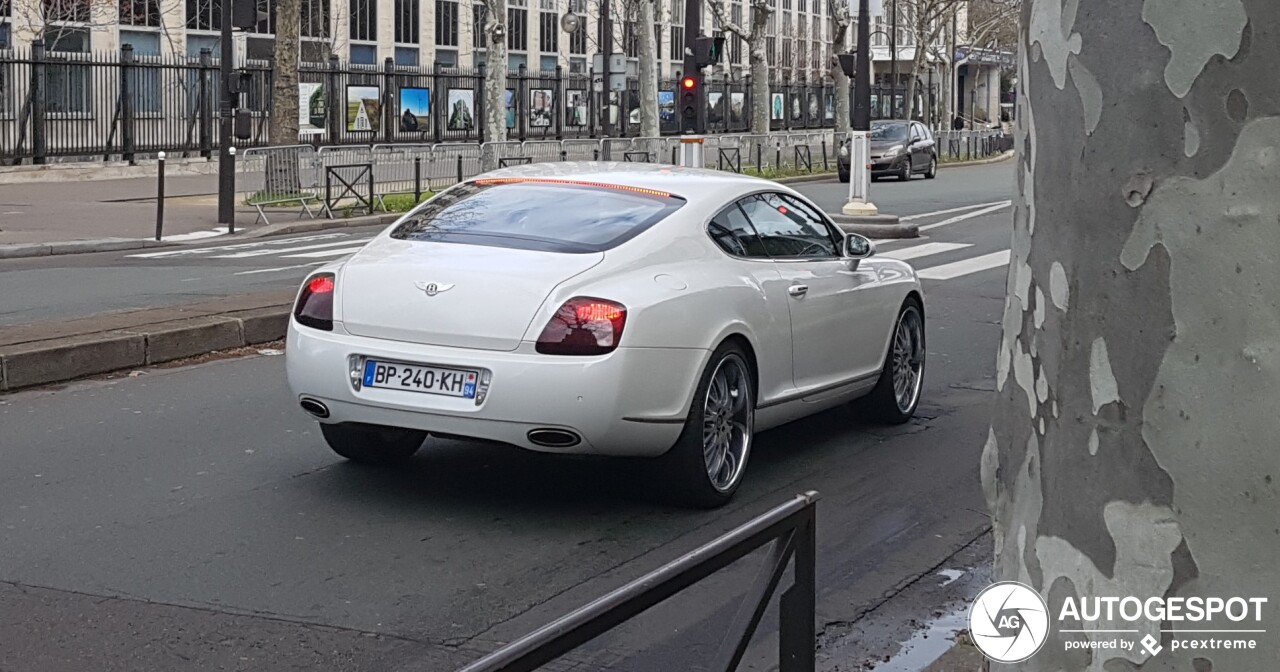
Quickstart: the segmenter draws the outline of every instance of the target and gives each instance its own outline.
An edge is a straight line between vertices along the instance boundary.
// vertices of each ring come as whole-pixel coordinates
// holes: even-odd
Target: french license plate
[[[476,396],[477,371],[393,362],[367,360],[365,364],[363,387],[395,389],[471,399]]]

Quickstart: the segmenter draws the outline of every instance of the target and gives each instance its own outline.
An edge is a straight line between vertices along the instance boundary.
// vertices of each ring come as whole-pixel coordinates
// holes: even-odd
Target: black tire
[[[895,321],[888,348],[886,352],[880,378],[870,394],[855,403],[855,410],[866,415],[874,421],[884,424],[903,424],[913,417],[922,395],[926,348],[924,312],[919,302],[913,298],[908,298],[902,306]],[[905,409],[900,403],[895,386],[894,368],[895,362],[895,345],[899,331],[905,320],[910,320],[912,315],[918,319],[918,339],[917,352],[919,368],[911,402]]]
[[[938,165],[938,161],[936,156],[931,156],[929,169],[925,174],[926,179],[935,179],[937,175]]]
[[[850,170],[843,168],[838,166],[838,178],[840,183],[848,183],[850,180]]]
[[[717,508],[729,502],[742,482],[753,442],[755,401],[755,386],[748,357],[741,347],[728,341],[715,350],[700,378],[682,432],[674,445],[658,462],[658,475],[668,487],[663,488],[670,498],[680,505],[701,508]],[[724,487],[713,484],[707,459],[704,453],[704,417],[708,404],[708,397],[713,377],[724,363],[735,363],[744,375],[738,388],[740,394],[745,394],[746,430],[747,443],[732,480]]]
[[[911,161],[909,157],[908,159],[898,173],[897,176],[900,181],[910,181],[912,175]]]
[[[357,463],[383,466],[400,464],[406,461],[421,447],[427,436],[427,432],[399,428],[351,423],[327,424],[322,423],[320,427],[325,440],[333,451],[343,457]]]

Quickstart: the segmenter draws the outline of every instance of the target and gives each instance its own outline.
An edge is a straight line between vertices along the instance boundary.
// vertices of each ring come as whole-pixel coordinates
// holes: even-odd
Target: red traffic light
[[[682,81],[682,85],[684,89],[690,90],[696,87],[696,80],[692,77],[685,77]]]

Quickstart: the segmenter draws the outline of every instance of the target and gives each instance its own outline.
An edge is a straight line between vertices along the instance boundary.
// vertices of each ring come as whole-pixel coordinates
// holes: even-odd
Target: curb
[[[826,213],[845,233],[854,233],[873,239],[907,239],[919,237],[919,225],[913,222],[902,222],[899,217],[891,215],[859,216],[850,216],[837,213]]]
[[[942,169],[968,167],[986,165],[1003,162],[1013,157],[1015,153],[1014,149],[995,157],[971,161],[954,163],[939,163],[938,168]]]
[[[0,245],[0,259],[8,259],[116,251],[175,246],[176,243],[142,239],[98,239],[47,243],[27,243]]]
[[[389,225],[408,213],[386,213],[384,214],[341,219],[319,219],[287,224],[280,224],[268,225],[260,229],[254,229],[246,232],[242,237],[251,238],[313,232],[341,228],[352,228],[364,226]]]
[[[279,340],[285,336],[291,307],[286,304],[162,322],[115,330],[50,339],[0,347],[0,390],[9,391],[176,360],[219,351]]]

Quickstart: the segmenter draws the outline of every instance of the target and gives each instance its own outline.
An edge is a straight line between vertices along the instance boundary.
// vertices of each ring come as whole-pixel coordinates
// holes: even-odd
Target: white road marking
[[[970,274],[1005,266],[1009,263],[1011,255],[1010,249],[967,259],[922,270],[917,273],[921,279],[938,280],[950,280]]]
[[[972,244],[952,243],[929,243],[888,251],[879,256],[886,257],[903,261],[972,247]]]
[[[356,246],[334,250],[326,250],[299,254],[283,255],[283,258],[316,258],[335,257],[356,252],[363,248],[363,244]]]
[[[174,250],[126,255],[131,258],[163,258],[181,256],[201,255],[216,252],[250,249],[274,245],[287,245],[310,241],[350,237],[348,233],[332,233],[286,239],[272,240],[268,239],[259,241],[231,245]]]
[[[233,275],[245,275],[280,272],[294,270],[304,269],[325,264],[327,261],[320,261],[297,265],[275,268],[259,269],[237,272]]]
[[[1011,201],[1006,201],[977,211],[953,217],[930,225],[919,227],[920,232],[926,231],[993,213],[1007,208],[1011,205]]]
[[[913,221],[938,216],[951,214],[999,205],[1004,206],[1010,205],[1012,201],[1006,200],[1006,201],[977,204],[937,211],[901,217],[899,221]]]
[[[171,242],[179,242],[209,238],[228,234],[228,227],[218,227],[211,230],[198,231],[182,234],[178,234],[162,237],[162,241]]]
[[[332,247],[366,242],[373,238],[362,238],[309,245],[280,249],[275,248],[244,251],[225,255],[217,255],[210,258],[218,259],[233,259],[272,255],[284,255],[288,253]]]

